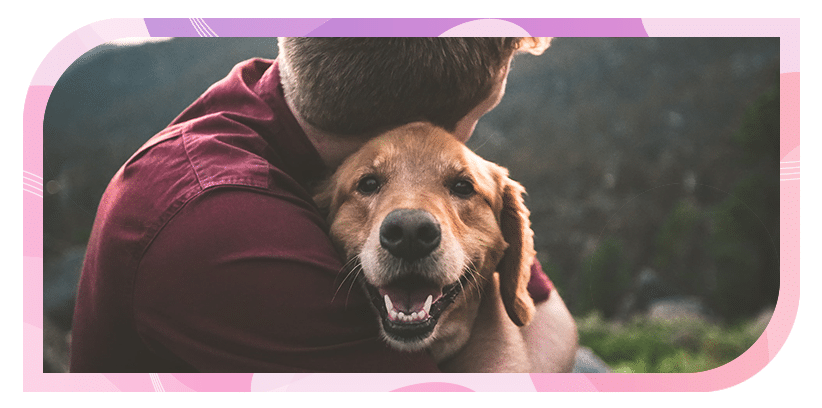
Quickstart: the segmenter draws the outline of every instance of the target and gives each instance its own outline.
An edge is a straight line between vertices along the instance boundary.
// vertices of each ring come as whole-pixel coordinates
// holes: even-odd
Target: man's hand
[[[551,373],[572,371],[578,346],[578,335],[575,322],[558,292],[554,288],[547,301],[537,304],[535,316],[529,325],[521,328],[522,334],[528,349],[531,363],[531,372],[542,372]]]
[[[577,335],[575,323],[558,293],[553,290],[548,300],[536,305],[536,312],[533,319],[529,325],[521,328],[515,325],[507,315],[500,296],[498,275],[496,275],[484,294],[469,342],[451,359],[439,367],[445,372],[568,372],[572,371],[577,345]]]

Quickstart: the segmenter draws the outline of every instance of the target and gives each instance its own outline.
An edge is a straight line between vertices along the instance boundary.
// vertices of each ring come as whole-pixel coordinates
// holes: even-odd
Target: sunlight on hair
[[[541,55],[550,45],[551,41],[554,37],[528,37],[521,40],[518,51],[522,52],[526,52],[530,53],[534,55]]]

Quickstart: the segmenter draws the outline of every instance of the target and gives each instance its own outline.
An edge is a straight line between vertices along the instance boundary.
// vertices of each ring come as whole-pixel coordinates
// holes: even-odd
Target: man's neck
[[[332,170],[336,169],[346,158],[365,144],[370,138],[366,136],[341,136],[320,130],[306,122],[304,118],[290,106],[289,106],[296,120],[308,138],[319,154],[326,167]]]

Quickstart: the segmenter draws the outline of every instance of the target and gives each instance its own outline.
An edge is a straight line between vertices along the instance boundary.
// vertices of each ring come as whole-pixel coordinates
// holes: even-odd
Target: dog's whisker
[[[353,257],[342,267],[341,272],[346,269],[348,269],[348,271],[343,279],[337,287],[331,301],[334,301],[339,291],[343,286],[346,280],[350,277],[352,277],[351,286],[353,286],[356,276],[363,267],[359,261],[358,257]],[[349,291],[350,294],[350,288]]]
[[[470,287],[476,290],[478,295],[480,295],[479,287],[477,279],[478,274],[476,266],[474,260],[468,260],[468,264],[464,268],[464,274],[466,278],[466,282],[470,285]]]
[[[468,281],[471,285],[476,291],[478,297],[482,297],[483,286],[478,279],[482,278],[481,273],[480,275],[472,261],[469,270]]]
[[[461,279],[461,281],[464,280],[471,289],[476,289],[474,283],[474,277],[473,266],[471,265],[466,265],[466,267],[464,267],[463,273],[464,279]]]
[[[402,274],[403,268],[403,258],[402,260],[400,257],[399,262],[396,263],[397,266],[396,271],[394,274],[394,276],[399,276]]]
[[[353,264],[349,261],[344,265],[340,271],[337,276],[342,275],[342,272],[347,270],[343,278],[339,283],[332,299],[332,303],[337,294],[348,278],[353,273],[356,268],[356,264]],[[337,280],[335,279],[335,285]]]
[[[470,275],[471,279],[470,281],[472,285],[476,291],[478,297],[481,297],[482,293],[482,286],[479,282],[478,278],[478,274],[475,272]]]
[[[356,257],[352,257],[341,267],[337,274],[337,279],[335,279],[335,283],[336,285],[336,280],[341,276],[344,271],[348,270],[347,274],[344,277],[340,284],[344,283],[345,280],[351,272],[352,266],[358,262],[358,258]]]
[[[474,275],[476,279],[477,284],[480,285],[481,289],[485,289],[483,288],[491,281],[486,277],[484,276],[475,269],[474,270]]]
[[[351,281],[346,297],[345,306],[347,309],[347,305],[350,295],[351,291],[356,281],[356,277],[359,273],[363,271],[362,265],[358,263],[357,271],[354,276],[354,277]]]
[[[475,280],[478,289],[478,293],[481,297],[486,288],[488,286],[479,281],[481,279],[486,282],[488,282],[488,280],[478,273],[475,275],[478,279]]]

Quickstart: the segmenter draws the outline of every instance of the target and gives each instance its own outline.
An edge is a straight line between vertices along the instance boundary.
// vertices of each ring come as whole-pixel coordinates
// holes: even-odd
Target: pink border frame
[[[659,37],[674,36],[747,36],[780,37],[781,129],[780,157],[782,170],[781,183],[781,235],[780,292],[774,315],[764,333],[748,351],[733,361],[719,368],[693,374],[331,374],[42,374],[43,295],[42,291],[43,165],[43,141],[42,124],[47,100],[58,78],[71,63],[85,52],[104,42],[129,37],[150,37],[144,19],[110,19],[90,24],[72,33],[57,44],[41,63],[29,87],[24,107],[23,132],[23,391],[410,391],[710,391],[723,389],[743,382],[764,368],[783,346],[794,323],[799,303],[799,174],[799,109],[799,19],[642,19],[641,23],[649,36]],[[447,30],[447,34],[499,36],[528,34],[524,28],[505,20],[482,19],[456,25]]]

